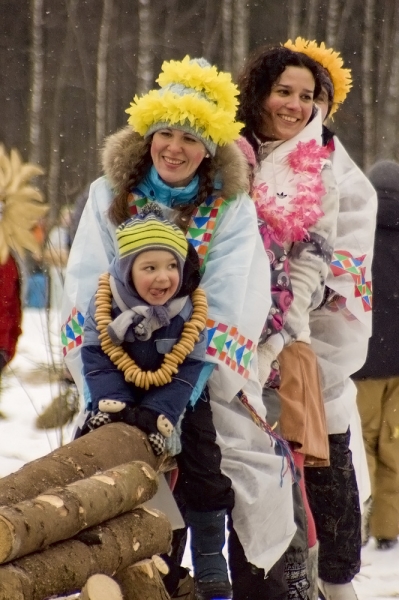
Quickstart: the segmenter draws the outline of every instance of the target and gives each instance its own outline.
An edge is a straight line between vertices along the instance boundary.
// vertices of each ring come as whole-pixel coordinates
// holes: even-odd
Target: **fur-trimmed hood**
[[[104,173],[117,194],[124,189],[125,184],[137,161],[140,147],[144,139],[128,126],[106,138],[102,153],[102,165]],[[249,186],[249,169],[245,158],[236,143],[218,147],[215,156],[216,166],[221,178],[222,184],[220,195],[227,199],[241,192],[248,192]]]

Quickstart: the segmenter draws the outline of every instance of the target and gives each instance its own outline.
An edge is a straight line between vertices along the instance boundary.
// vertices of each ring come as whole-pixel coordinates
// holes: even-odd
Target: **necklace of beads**
[[[95,303],[96,309],[95,316],[102,350],[108,355],[111,360],[124,374],[126,381],[132,383],[136,386],[148,390],[151,385],[161,386],[171,382],[173,375],[178,373],[178,366],[182,364],[189,354],[193,351],[195,343],[199,340],[199,334],[205,328],[208,306],[205,292],[198,287],[191,295],[193,307],[193,312],[190,320],[184,323],[183,330],[179,340],[173,347],[170,353],[166,354],[160,368],[155,371],[143,371],[137,364],[123,349],[112,342],[107,330],[108,324],[112,321],[111,310],[112,294],[109,281],[110,277],[109,273],[100,275],[98,289],[95,295]]]

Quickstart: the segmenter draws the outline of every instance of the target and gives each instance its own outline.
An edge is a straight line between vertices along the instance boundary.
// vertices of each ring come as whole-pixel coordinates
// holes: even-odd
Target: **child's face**
[[[151,305],[163,305],[175,295],[179,285],[179,272],[177,260],[171,252],[162,250],[151,250],[140,253],[135,260],[132,267],[132,279],[135,289],[142,299]]]

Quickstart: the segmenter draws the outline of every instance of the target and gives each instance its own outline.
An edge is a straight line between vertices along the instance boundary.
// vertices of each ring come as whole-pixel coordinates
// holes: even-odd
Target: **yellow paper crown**
[[[40,254],[40,248],[31,230],[47,212],[48,207],[43,204],[44,200],[41,192],[30,184],[31,179],[44,173],[40,166],[29,163],[23,163],[19,154],[16,150],[12,148],[9,157],[0,143],[0,264],[4,264],[8,257],[10,249],[22,257],[26,249],[38,255]]]
[[[216,67],[210,65],[202,59],[196,61],[187,56],[181,61],[163,62],[162,71],[157,80],[162,89],[152,90],[140,98],[136,95],[130,106],[126,111],[130,116],[128,122],[138,133],[144,136],[153,131],[153,127],[159,123],[171,126],[175,125],[186,128],[199,137],[212,143],[222,145],[233,142],[238,137],[243,124],[234,121],[238,102],[236,97],[239,93],[236,85],[232,82],[230,74],[217,71]]]
[[[323,66],[328,72],[332,81],[334,89],[333,105],[330,113],[330,117],[336,111],[338,107],[345,99],[352,86],[352,81],[351,70],[343,67],[343,60],[340,55],[340,53],[335,51],[331,48],[326,48],[325,43],[321,42],[319,46],[316,41],[311,41],[297,36],[295,42],[288,40],[283,46],[287,48],[305,54]]]

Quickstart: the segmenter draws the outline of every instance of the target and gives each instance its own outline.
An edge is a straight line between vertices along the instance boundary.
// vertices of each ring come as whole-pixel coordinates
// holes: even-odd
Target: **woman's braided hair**
[[[136,148],[138,158],[133,169],[128,176],[124,188],[114,198],[109,209],[108,215],[112,223],[118,226],[130,217],[128,199],[132,189],[136,187],[145,176],[153,164],[151,156],[151,144],[152,138],[138,140]],[[213,185],[216,172],[215,159],[211,156],[204,158],[197,170],[199,178],[199,189],[195,202],[188,204],[176,207],[178,214],[176,221],[176,225],[186,232],[192,215],[195,209],[209,197],[213,191]]]

